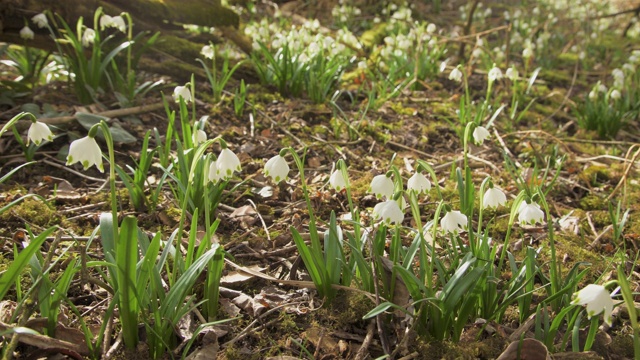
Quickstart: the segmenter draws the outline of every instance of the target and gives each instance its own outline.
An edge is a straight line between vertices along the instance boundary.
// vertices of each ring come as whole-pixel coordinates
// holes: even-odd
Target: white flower
[[[436,30],[436,25],[432,23],[430,23],[427,27],[426,29],[427,33],[431,34],[435,32]]]
[[[459,211],[450,211],[446,213],[440,222],[442,229],[446,232],[454,233],[458,233],[463,230],[467,227],[468,223],[467,217]]]
[[[461,71],[458,67],[455,67],[451,72],[449,75],[449,79],[457,82],[461,82],[463,77],[463,75]]]
[[[218,174],[217,163],[216,159],[210,163],[210,164],[208,176],[209,181],[211,182],[218,183],[221,178]]]
[[[610,98],[614,100],[617,100],[621,98],[621,94],[619,90],[615,89],[611,91]]]
[[[190,90],[187,86],[176,86],[174,90],[173,95],[175,101],[177,102],[181,101],[178,99],[183,98],[185,102],[186,103],[190,103],[188,102],[192,101],[192,96]]]
[[[89,45],[94,43],[96,34],[94,29],[88,28],[84,31],[82,38],[82,44],[84,47],[88,47]]]
[[[33,39],[35,34],[34,33],[28,26],[24,26],[20,31],[19,33],[21,38],[28,40]]]
[[[479,145],[483,143],[485,139],[487,139],[490,135],[489,131],[484,127],[482,126],[477,126],[472,133],[475,143]]]
[[[101,16],[99,22],[101,30],[103,30],[107,27],[109,27],[113,26],[113,18],[110,16],[105,14]]]
[[[207,139],[207,135],[205,131],[201,129],[195,129],[194,133],[193,131],[192,137],[193,145],[196,146],[201,143],[205,142]]]
[[[404,219],[404,214],[399,205],[397,201],[393,199],[378,203],[373,210],[373,215],[376,220],[381,220],[387,223],[400,224]]]
[[[589,95],[588,96],[591,101],[595,101],[598,97],[598,93],[595,88],[594,90],[590,91]]]
[[[71,165],[79,161],[83,166],[84,170],[87,170],[90,166],[95,165],[100,172],[104,172],[104,169],[102,161],[102,152],[95,139],[91,137],[88,136],[74,141],[70,144],[66,165]]]
[[[538,222],[542,223],[544,220],[544,213],[540,207],[537,203],[533,202],[529,204],[523,201],[520,206],[518,212],[519,212],[518,219],[520,223],[527,224],[534,224]]]
[[[511,67],[507,69],[505,73],[506,77],[510,79],[512,82],[517,80],[519,76],[518,70],[516,69],[517,68]]]
[[[423,174],[419,172],[415,172],[409,179],[407,183],[407,187],[408,191],[414,191],[418,194],[423,193],[421,192],[427,193],[431,188],[431,184],[429,180]]]
[[[112,17],[110,16],[105,14],[100,17],[99,23],[102,30],[103,30],[108,27],[114,27],[116,28],[123,33],[126,32],[126,24],[124,18],[120,15]]]
[[[201,51],[201,53],[204,57],[209,59],[213,59],[215,55],[215,51],[213,46],[209,45],[204,45]]]
[[[604,322],[610,326],[612,325],[612,320],[611,315],[614,304],[609,292],[601,285],[590,284],[575,294],[575,299],[570,303],[573,305],[586,305],[587,313],[589,319],[593,316],[599,314],[604,311]]]
[[[329,181],[330,186],[336,190],[337,191],[341,191],[341,190],[346,188],[346,181],[344,178],[340,169],[336,169],[331,175]]]
[[[499,189],[495,187],[486,190],[486,191],[483,197],[483,204],[484,208],[490,207],[495,208],[499,206],[503,206],[507,200],[506,195]]]
[[[48,25],[48,21],[47,16],[43,13],[39,13],[31,18],[31,19],[38,27],[39,28],[43,28]]]
[[[36,122],[32,122],[28,130],[27,139],[27,144],[32,140],[36,145],[40,145],[43,140],[52,141],[53,139],[53,134],[47,125],[38,121],[34,121]]]
[[[394,184],[392,180],[384,174],[382,174],[374,177],[369,188],[369,192],[373,193],[378,199],[382,198],[383,196],[389,199],[392,197],[394,190]]]
[[[217,176],[224,180],[230,179],[236,170],[237,172],[241,171],[241,166],[240,161],[236,154],[229,149],[224,147],[218,157],[217,162]]]
[[[126,24],[124,18],[121,16],[116,16],[112,18],[113,25],[112,26],[116,28],[120,31],[124,33],[126,32]]]
[[[271,177],[274,182],[278,183],[282,180],[286,179],[290,170],[289,166],[284,157],[277,155],[268,160],[265,164],[264,171],[264,175]]]
[[[488,74],[488,78],[489,82],[493,82],[497,80],[500,80],[503,76],[502,72],[498,67],[494,66],[489,72]]]

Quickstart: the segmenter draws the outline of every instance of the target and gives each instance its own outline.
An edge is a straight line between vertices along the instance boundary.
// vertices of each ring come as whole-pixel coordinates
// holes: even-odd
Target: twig
[[[129,108],[110,110],[94,114],[93,115],[101,116],[109,118],[121,117],[154,111],[164,108],[164,103],[157,103],[155,104],[138,106]],[[67,123],[77,119],[77,112],[76,115],[48,118],[39,118],[38,121],[51,125],[59,125]],[[30,120],[22,120],[18,122],[19,126],[27,127],[31,122]]]
[[[122,342],[122,333],[121,331],[116,339],[116,340],[109,350],[105,353],[105,355],[103,359],[106,360],[110,359],[116,352],[120,346]]]
[[[262,216],[259,212],[256,205],[255,204],[251,199],[248,199],[248,201],[252,206],[261,222],[267,238],[270,244],[272,241],[272,240],[270,236],[268,228]]]
[[[640,154],[640,145],[636,144],[631,147],[627,152],[625,159],[628,157],[634,147],[639,147],[639,148],[634,154],[631,159],[631,160],[624,173],[622,177],[616,186],[607,198],[607,200],[611,200],[615,194],[619,189],[621,187],[626,183],[626,180],[637,158]]]
[[[368,353],[368,349],[372,341],[375,328],[375,320],[372,319],[369,323],[367,327],[367,333],[360,348],[358,350],[353,360],[364,360]]]
[[[46,160],[42,160],[42,162],[46,164],[60,169],[65,170],[75,175],[79,176],[88,180],[99,182],[105,182],[105,179],[102,179],[89,176],[82,173],[74,170],[64,165],[58,164],[58,163]]]
[[[475,0],[473,3],[469,12],[467,22],[464,28],[463,32],[464,36],[468,36],[471,30],[471,28],[473,21],[473,16],[477,8],[479,1],[480,0]],[[459,49],[458,58],[461,63],[465,57],[464,56],[466,42],[462,42]]]

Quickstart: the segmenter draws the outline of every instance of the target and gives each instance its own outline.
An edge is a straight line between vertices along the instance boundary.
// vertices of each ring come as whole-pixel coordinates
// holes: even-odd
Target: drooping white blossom
[[[417,194],[426,193],[431,189],[431,184],[429,180],[428,180],[426,176],[419,172],[416,172],[408,179],[407,186],[408,191],[415,191]]]
[[[439,223],[444,231],[450,233],[458,233],[462,231],[467,227],[468,223],[467,217],[459,211],[455,210],[456,211],[450,211],[445,214]]]
[[[43,140],[52,141],[53,139],[53,134],[49,128],[46,124],[38,121],[34,121],[36,122],[32,122],[28,130],[27,137],[27,143],[32,140],[36,145],[40,145]]]
[[[228,180],[232,177],[234,172],[241,172],[241,164],[239,159],[237,155],[227,148],[224,148],[218,157],[217,162],[217,176],[224,180]]]
[[[27,26],[24,26],[20,31],[19,33],[21,38],[25,40],[29,40],[33,39],[35,35],[33,31]]]
[[[544,220],[544,213],[536,202],[527,203],[526,201],[523,201],[519,207],[519,211],[518,219],[520,223],[525,224],[529,224],[542,223]]]
[[[491,208],[497,208],[498,206],[502,206],[506,203],[507,199],[505,194],[499,188],[493,187],[486,190],[483,196],[483,204],[484,208],[490,207]]]
[[[373,178],[369,188],[369,192],[373,193],[378,199],[385,197],[389,199],[393,196],[394,188],[394,184],[392,180],[384,174],[376,176]]]
[[[346,188],[346,181],[344,178],[340,169],[336,169],[331,175],[329,181],[330,186],[337,191],[340,191]]]
[[[38,27],[39,28],[43,28],[47,26],[48,25],[48,21],[47,16],[43,13],[39,13],[31,18],[31,19]]]
[[[192,96],[189,87],[185,86],[176,86],[173,93],[173,97],[176,102],[179,102],[179,98],[183,98],[186,104],[192,101]]]
[[[102,161],[102,152],[95,139],[89,136],[73,141],[70,145],[66,165],[71,165],[79,161],[83,166],[84,170],[87,170],[90,166],[95,165],[100,172],[104,172],[104,169]]]
[[[287,178],[290,169],[288,164],[284,157],[282,157],[279,154],[269,159],[265,164],[264,171],[265,176],[271,177],[274,182],[277,183]]]
[[[489,131],[484,127],[482,126],[478,126],[474,129],[473,134],[474,142],[479,145],[483,143],[490,135]]]
[[[604,312],[604,322],[610,326],[612,325],[612,320],[611,316],[614,304],[610,294],[605,288],[604,286],[592,284],[590,284],[576,293],[574,300],[570,303],[573,305],[586,305],[587,314],[589,319],[593,316]]]
[[[383,202],[378,203],[373,210],[373,214],[375,219],[384,221],[386,223],[401,224],[404,219],[404,214],[396,200],[391,199]]]

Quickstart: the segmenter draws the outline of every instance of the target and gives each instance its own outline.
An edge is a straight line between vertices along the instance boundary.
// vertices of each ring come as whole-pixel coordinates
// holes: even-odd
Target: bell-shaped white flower
[[[269,159],[265,164],[264,171],[265,175],[272,178],[275,183],[278,183],[282,180],[286,179],[290,170],[289,166],[284,157],[279,155],[279,154]]]
[[[105,14],[101,16],[99,20],[99,24],[102,31],[103,30],[108,27],[112,27],[113,25],[113,18],[110,16]]]
[[[613,90],[612,90],[610,94],[610,98],[613,100],[617,100],[621,98],[621,94],[619,90],[615,89]]]
[[[106,14],[101,16],[99,21],[100,27],[103,31],[106,28],[110,27],[114,27],[116,28],[123,33],[126,32],[126,24],[124,18],[120,15],[112,17]]]
[[[52,141],[53,139],[53,134],[47,125],[38,121],[34,121],[36,122],[32,122],[28,130],[27,137],[27,143],[32,140],[36,145],[40,145],[43,140]]]
[[[92,28],[88,28],[84,30],[81,41],[83,46],[87,47],[94,43],[95,41],[96,34],[95,30],[91,29]]]
[[[525,224],[529,224],[542,223],[544,220],[544,213],[536,202],[527,203],[526,201],[523,201],[519,208],[519,212],[518,219],[520,223]]]
[[[209,169],[208,178],[210,182],[218,183],[221,179],[221,178],[218,174],[217,162],[218,161],[214,160],[210,163]]]
[[[26,40],[30,40],[33,39],[35,34],[34,33],[28,26],[24,26],[20,31],[19,33],[21,38]]]
[[[190,90],[188,86],[176,86],[173,93],[173,97],[175,101],[179,103],[181,97],[182,98],[184,99],[185,103],[188,103],[192,101],[192,96]]]
[[[193,145],[196,146],[201,143],[205,142],[207,139],[207,135],[205,131],[201,129],[195,129],[195,130],[192,135]]]
[[[494,81],[502,79],[503,75],[502,71],[497,67],[495,66],[489,71],[488,76],[489,83],[490,82],[494,82]]]
[[[463,77],[463,75],[461,71],[458,67],[455,67],[451,72],[449,75],[449,79],[457,82],[461,82]]]
[[[329,183],[331,187],[337,191],[340,191],[346,188],[346,181],[342,174],[342,172],[340,169],[336,169],[331,175],[329,179]]]
[[[454,233],[458,233],[463,230],[467,227],[468,223],[467,217],[459,211],[450,211],[446,213],[443,217],[440,222],[441,227],[445,232]]]
[[[118,15],[119,16],[112,17],[112,24],[111,26],[116,28],[120,31],[124,33],[126,32],[126,24],[124,19],[122,16]]]
[[[415,172],[408,180],[407,185],[407,191],[415,191],[417,194],[426,193],[431,189],[431,184],[429,180],[428,180],[426,176],[419,172]]]
[[[483,143],[490,135],[489,131],[484,127],[482,126],[478,126],[474,129],[473,134],[474,142],[479,145]]]
[[[522,57],[525,59],[529,59],[533,54],[533,49],[530,47],[525,47],[522,52]]]
[[[87,136],[86,137],[73,141],[70,146],[66,165],[71,165],[79,161],[83,166],[84,170],[87,170],[90,166],[95,165],[100,172],[104,172],[104,169],[102,161],[102,152],[95,139],[91,137]]]
[[[201,54],[206,58],[211,59],[213,59],[215,55],[215,50],[213,46],[209,45],[205,45],[201,50]]]
[[[397,224],[401,224],[404,219],[404,214],[396,200],[391,199],[383,202],[378,203],[373,210],[373,215],[376,220],[381,220],[387,223]]]
[[[39,13],[31,18],[31,19],[38,27],[39,28],[43,28],[48,25],[48,21],[47,16],[43,13]]]
[[[236,154],[229,149],[224,147],[218,157],[217,162],[217,174],[221,179],[226,180],[230,179],[233,175],[234,172],[241,172],[241,164],[239,159]]]
[[[369,188],[369,192],[373,193],[378,199],[382,198],[383,196],[389,199],[392,197],[394,190],[394,184],[392,180],[384,174],[382,174],[374,177]]]
[[[506,196],[503,191],[495,187],[487,189],[483,197],[483,207],[485,208],[489,207],[492,208],[496,208],[505,204],[507,200]]]
[[[519,72],[518,71],[515,67],[511,67],[507,69],[505,73],[506,77],[512,81],[513,82],[517,80],[519,76]]]
[[[606,287],[600,285],[590,284],[575,294],[575,299],[570,303],[573,305],[586,305],[587,314],[589,319],[593,316],[602,313],[604,310],[604,322],[610,326],[612,325],[612,320],[611,316],[614,304],[609,292],[604,288]]]

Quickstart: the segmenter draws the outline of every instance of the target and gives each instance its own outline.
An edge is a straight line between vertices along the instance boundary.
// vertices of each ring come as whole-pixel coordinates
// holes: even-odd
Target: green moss
[[[55,209],[50,207],[42,201],[31,198],[28,198],[12,208],[13,209],[0,215],[0,220],[6,222],[17,219],[25,220],[32,224],[42,227],[49,227],[58,224],[61,219]]]
[[[600,210],[607,209],[607,205],[605,199],[602,198],[594,194],[590,194],[580,199],[580,208],[586,211],[595,210]]]
[[[394,102],[390,104],[391,109],[394,111],[399,115],[406,115],[411,116],[416,114],[416,109],[412,107],[405,107],[403,103],[401,102]]]

